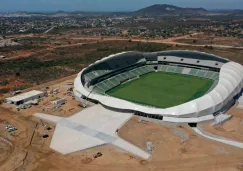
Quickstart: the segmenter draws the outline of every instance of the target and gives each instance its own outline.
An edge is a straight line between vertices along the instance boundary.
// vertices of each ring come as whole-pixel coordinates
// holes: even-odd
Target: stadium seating
[[[177,67],[175,71],[175,73],[180,73],[178,74],[182,73],[182,72],[184,68],[182,67]]]
[[[158,68],[159,71],[166,71],[168,66],[166,65],[160,65]]]
[[[97,70],[90,72],[86,74],[85,73],[85,77],[86,77],[90,80],[94,79],[95,78],[99,77],[106,74],[107,73],[112,72],[109,70]]]
[[[214,72],[212,71],[208,71],[206,75],[205,74],[205,78],[211,78],[213,76]]]
[[[105,91],[104,90],[97,86],[95,86],[93,90],[95,92],[100,94],[104,94]]]
[[[148,66],[144,66],[137,68],[134,69],[117,75],[111,78],[105,80],[99,83],[94,86],[93,91],[97,93],[103,94],[107,91],[117,86],[123,82],[129,79],[131,79],[135,77],[143,75],[150,72],[154,71],[154,67],[150,65]],[[93,73],[92,74],[91,78],[94,78]],[[88,76],[90,77],[91,74],[89,72]]]
[[[197,69],[191,69],[191,72],[190,70],[189,75],[191,75],[196,76],[198,71],[200,70]]]
[[[215,72],[211,78],[211,79],[216,80],[219,78],[219,73]]]
[[[173,72],[171,73],[175,72],[176,68],[176,66],[168,66],[167,70],[165,71],[168,72]]]
[[[200,77],[204,77],[206,75],[207,71],[201,70],[198,71],[196,76]]]
[[[146,65],[119,74],[96,84],[93,89],[94,92],[101,94],[105,94],[105,92],[119,85],[123,82],[130,79],[143,75],[147,73],[152,72],[155,70],[153,65]],[[218,72],[209,71],[197,69],[192,68],[191,70],[189,67],[188,73],[189,71],[188,75],[190,75],[209,79],[216,80],[217,80],[219,76]],[[168,72],[172,73],[181,74],[185,68],[186,67],[175,66],[163,65],[159,65],[158,67],[158,71],[163,72]],[[102,74],[103,74],[107,73],[100,70],[98,71],[97,71],[86,74],[87,77],[91,79],[95,78],[96,76]]]
[[[206,78],[214,80],[218,79],[219,75],[219,73],[217,72],[203,70],[197,69],[191,68],[193,69],[187,68],[191,70],[187,71],[189,72],[188,75],[196,76],[199,77]],[[173,66],[163,65],[159,65],[158,67],[158,71],[165,72],[169,72],[173,73],[182,74],[184,69],[185,69],[185,67]]]

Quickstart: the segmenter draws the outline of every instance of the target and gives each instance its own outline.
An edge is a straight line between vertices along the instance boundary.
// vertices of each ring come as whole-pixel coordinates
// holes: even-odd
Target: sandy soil
[[[22,117],[22,114],[13,113],[6,109],[0,108],[1,112],[1,118],[16,126],[18,130],[15,135],[8,135],[14,137],[12,141],[15,145],[12,153],[8,159],[0,168],[4,171],[9,171],[18,168],[17,170],[53,171],[80,170],[113,170],[173,170],[187,171],[194,170],[235,170],[241,169],[243,160],[243,150],[205,139],[194,134],[188,126],[180,127],[173,126],[169,127],[162,126],[154,123],[144,122],[138,123],[138,118],[134,117],[123,126],[119,131],[119,136],[146,150],[146,142],[149,141],[153,142],[154,148],[152,156],[148,161],[144,161],[110,145],[102,146],[64,156],[51,150],[49,146],[55,126],[51,124],[52,130],[48,131],[44,129],[41,123],[36,118]],[[103,156],[94,160],[93,155],[98,152],[102,152]],[[46,139],[41,138],[42,133],[47,133],[50,137]]]
[[[10,144],[9,146],[9,144],[5,142],[1,139],[0,142],[0,155],[1,153],[0,158],[0,166],[3,162],[4,164],[5,159],[6,161],[7,159],[10,155],[12,152],[12,148]]]
[[[242,40],[235,38],[217,37],[210,36],[203,34],[202,33],[203,37],[199,36],[195,36],[183,38],[178,38],[174,39],[174,41],[180,43],[184,43],[193,45],[204,45],[221,46],[219,45],[224,46],[241,47],[243,46],[243,40]],[[197,42],[192,42],[195,40],[197,40]]]
[[[193,168],[197,170],[207,170],[209,165],[213,168],[210,169],[217,168],[217,164],[221,165],[221,155],[223,159],[230,158],[228,154],[232,154],[232,164],[235,159],[233,159],[234,157],[238,158],[242,150],[239,150],[226,145],[209,140],[203,138],[196,135],[192,131],[188,126],[180,127],[166,127],[147,122],[142,123],[138,123],[138,119],[133,118],[119,132],[120,136],[136,145],[146,149],[146,142],[149,141],[153,142],[154,146],[154,150],[150,163],[155,167],[160,169],[171,170],[189,170]],[[229,165],[226,170],[233,169],[234,167]],[[183,163],[178,169],[178,164],[176,162]],[[173,134],[176,130],[181,134]],[[160,161],[161,165],[159,166],[155,165]],[[160,166],[163,164],[164,162],[164,166]],[[201,163],[197,162],[201,161]],[[227,162],[231,163],[230,161]]]
[[[201,124],[201,127],[206,131],[223,137],[243,142],[243,111],[242,109],[238,109],[234,107],[232,107],[227,113],[231,115],[233,115],[232,119],[228,121],[221,126],[215,126],[217,127],[211,126],[211,123],[209,123]]]
[[[227,138],[232,139],[234,140],[243,142],[243,121],[242,119],[237,117],[233,117],[232,119],[228,121],[224,124],[221,126],[215,126],[217,127],[211,126],[211,123],[203,124],[201,126],[205,131],[221,136]]]
[[[111,145],[106,145],[82,151],[67,155],[63,155],[56,152],[49,148],[55,125],[44,122],[43,124],[48,124],[53,128],[49,131],[45,130],[39,119],[31,116],[36,112],[42,112],[43,105],[50,101],[53,98],[65,96],[66,84],[69,80],[56,82],[52,86],[49,82],[50,89],[55,88],[60,88],[61,92],[53,97],[51,96],[45,98],[38,106],[18,112],[13,108],[7,107],[4,103],[0,109],[0,137],[7,139],[13,144],[12,150],[6,150],[8,154],[3,158],[7,159],[0,164],[0,171],[22,170],[27,171],[65,171],[69,170],[76,171],[82,170],[89,171],[113,171],[148,170],[159,171],[163,170],[178,171],[193,171],[197,170],[202,171],[209,171],[213,170],[224,171],[236,171],[243,170],[243,150],[226,145],[197,136],[188,126],[183,126],[179,127],[173,126],[162,126],[158,124],[143,121],[139,123],[137,117],[134,117],[123,126],[119,131],[119,136],[147,151],[146,144],[147,140],[153,142],[154,149],[152,153],[152,157],[146,161],[136,157]],[[72,98],[68,96],[68,102],[63,106],[61,111],[43,111],[54,115],[63,116],[69,116],[78,111],[82,110]],[[7,132],[5,128],[7,124],[11,124],[19,129],[14,133]],[[93,155],[98,152],[102,152],[103,156],[94,160]],[[50,137],[43,140],[42,136],[45,132]],[[37,87],[41,90],[44,85]],[[1,149],[6,147],[0,144]],[[231,128],[234,123],[227,126]]]
[[[17,169],[22,166],[26,156],[28,153],[28,147],[30,143],[34,131],[35,125],[35,123],[26,119],[19,115],[6,109],[0,107],[0,113],[1,119],[5,121],[6,127],[6,122],[9,124],[14,125],[18,129],[16,132],[12,133],[7,132],[6,130],[1,132],[0,136],[10,141],[13,145],[13,150],[11,154],[8,158],[8,160],[7,160],[0,165],[1,171],[9,171]]]
[[[150,39],[136,38],[129,38],[111,37],[102,37],[102,40],[101,39],[101,37],[78,37],[74,39],[85,40],[86,40],[109,41],[118,40],[122,41],[126,41],[130,40],[134,42],[142,42],[159,43],[173,45],[185,46],[200,47],[204,47],[209,44],[193,44],[189,43],[177,42],[177,40],[182,39],[186,39],[190,37],[190,35],[185,35],[187,36],[182,36],[165,39]],[[234,48],[239,49],[243,49],[243,46],[238,46],[215,44],[210,44],[210,46],[212,46],[216,48],[222,48],[229,49]],[[198,33],[193,34],[194,35]]]
[[[239,109],[235,107],[233,107],[228,111],[227,112],[227,113],[236,117],[243,119],[243,109]]]
[[[34,87],[33,88],[27,90],[39,90],[44,92],[45,91],[45,87],[48,86],[50,91],[58,88],[59,92],[58,94],[49,94],[48,97],[43,97],[37,106],[33,105],[32,104],[31,108],[19,110],[18,112],[15,105],[4,103],[1,106],[10,110],[13,112],[16,112],[27,118],[31,117],[34,113],[43,113],[66,117],[70,116],[82,110],[82,108],[78,106],[81,103],[72,98],[73,94],[69,95],[67,95],[67,90],[72,87],[72,85],[68,85],[68,83],[72,83],[74,79],[70,79],[70,77],[66,77],[65,79],[56,80],[51,82]],[[57,109],[56,110],[55,106],[50,102],[57,99],[63,99],[61,98],[65,98],[67,102],[64,105]],[[72,75],[71,78],[73,77]]]
[[[55,80],[48,82],[38,85],[28,88],[23,90],[23,92],[27,92],[33,90],[42,90],[40,91],[45,90],[43,89],[47,86],[53,86],[57,87],[68,82],[73,82],[74,78],[76,78],[77,74],[73,74],[75,75],[72,75],[65,77]],[[6,94],[5,94],[1,96],[0,95],[0,100],[2,100],[6,98],[7,97],[13,96],[10,94],[12,93],[8,93]],[[13,85],[15,83],[14,81]],[[18,80],[17,82],[19,82]]]
[[[35,49],[27,50],[29,49],[23,50],[13,51],[6,53],[4,53],[2,54],[6,56],[9,57],[2,60],[9,60],[23,58],[27,58],[34,55],[41,53],[43,53],[45,54],[50,52],[58,48],[63,48],[76,46],[80,46],[83,44],[92,44],[97,42],[92,40],[86,39],[81,39],[63,38],[56,36],[54,37],[56,38],[55,42],[48,43],[36,44],[37,45],[45,46],[47,48],[39,49]],[[39,37],[45,37],[40,35]],[[38,37],[37,35],[36,37]]]

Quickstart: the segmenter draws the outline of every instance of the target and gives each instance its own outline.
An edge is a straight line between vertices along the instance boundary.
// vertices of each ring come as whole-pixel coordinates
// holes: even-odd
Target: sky
[[[134,11],[139,9],[145,7],[155,4],[169,4],[178,6],[183,7],[202,7],[208,9],[243,9],[243,0],[0,0],[0,12],[11,12],[20,11],[43,12],[48,12],[61,10],[66,11],[125,11]]]

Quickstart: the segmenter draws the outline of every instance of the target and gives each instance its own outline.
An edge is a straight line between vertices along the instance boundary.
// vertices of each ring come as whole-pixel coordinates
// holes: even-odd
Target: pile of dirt
[[[90,158],[86,158],[82,160],[81,160],[83,164],[88,164],[92,162],[92,159]]]

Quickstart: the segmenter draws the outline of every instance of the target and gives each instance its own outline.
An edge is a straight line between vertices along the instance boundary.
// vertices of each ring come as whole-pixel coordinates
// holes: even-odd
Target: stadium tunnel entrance
[[[148,114],[140,112],[137,112],[136,110],[135,115],[143,117],[151,118],[152,119],[163,120],[163,116],[159,115]]]
[[[187,124],[191,127],[197,127],[197,123],[189,123]]]
[[[120,112],[129,113],[133,113],[137,116],[139,116],[153,119],[162,120],[163,120],[163,116],[159,115],[148,114],[141,112],[131,110],[121,109],[113,108],[109,106],[104,105],[101,103],[100,103],[104,108],[115,111]]]

